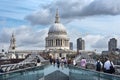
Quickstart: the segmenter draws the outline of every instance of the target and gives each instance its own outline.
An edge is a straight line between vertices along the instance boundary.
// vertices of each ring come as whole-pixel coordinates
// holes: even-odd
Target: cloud
[[[69,30],[68,33],[69,37],[71,42],[73,42],[74,50],[76,50],[77,45],[76,47],[77,42],[75,41],[79,38],[83,38],[81,39],[85,40],[85,46],[86,50],[91,50],[89,51],[93,50],[97,50],[99,52],[106,50],[108,50],[108,41],[112,38],[116,38],[117,40],[117,44],[118,46],[116,47],[120,48],[120,38],[118,34],[106,35],[92,34],[83,34],[77,31],[72,29],[73,30]]]
[[[1,33],[0,36],[1,37],[0,41],[1,43],[0,44],[4,45],[4,46],[7,50],[9,48],[11,36],[13,32],[15,33],[16,41],[16,48],[19,49],[33,49],[31,50],[36,49],[43,49],[45,46],[45,38],[47,35],[48,28],[42,29],[33,30],[36,28],[33,29],[32,27],[23,25],[24,26],[21,26],[13,28],[4,28]]]
[[[57,1],[50,3],[52,4],[48,4],[41,7],[39,11],[33,13],[33,14],[26,16],[26,18],[24,18],[32,23],[30,24],[37,25],[48,25],[51,21],[52,23],[54,19],[53,15],[55,15],[55,11],[57,7],[58,9],[59,7],[60,15],[64,21],[65,22],[70,22],[76,19],[80,19],[85,17],[97,15],[119,15],[120,13],[120,0],[74,0],[70,1],[66,0],[59,0],[61,1],[55,0]]]
[[[103,38],[102,38],[98,40],[93,44],[90,46],[93,48],[102,49],[106,49],[108,47],[108,43],[107,39]]]
[[[95,50],[97,48],[92,46],[92,45],[96,44],[96,42],[100,40],[103,36],[99,35],[95,35],[89,34],[84,36],[83,35],[83,40],[85,40],[85,44],[86,50]]]
[[[24,19],[26,19],[30,21],[32,25],[40,24],[43,25],[50,24],[50,23],[52,19],[51,14],[50,16],[50,11],[48,10],[41,10],[41,11],[33,13],[34,14],[29,15]]]
[[[102,51],[102,50],[108,50],[108,42],[111,38],[114,38],[117,39],[117,48],[120,48],[120,38],[119,38],[119,35],[111,35],[111,36],[105,36],[105,35],[101,36],[100,38],[95,37],[97,39],[96,42],[94,42],[94,44],[91,44],[91,46],[93,49],[96,49],[100,51]],[[93,41],[94,41],[94,40]]]
[[[103,38],[104,39],[105,36],[99,35],[98,34],[95,35],[95,34],[88,34],[86,33],[86,34],[81,33],[79,31],[72,29],[71,30],[68,30],[68,36],[69,36],[71,42],[73,42],[74,50],[76,50],[76,47],[77,47],[77,40],[78,38],[82,38],[83,40],[85,40],[85,48],[86,48],[86,50],[94,50],[97,49],[98,51],[101,51],[101,47],[103,50],[106,50],[107,46],[103,46],[107,44],[103,44],[103,42],[106,43],[106,42],[104,42]],[[101,40],[103,40],[103,42],[101,42]],[[99,45],[100,43],[101,45]],[[107,38],[108,39],[108,38]],[[100,42],[99,42],[100,41]]]
[[[16,27],[14,28],[15,27],[11,28],[3,28],[1,33],[0,36],[1,40],[0,38],[0,45],[1,45],[0,47],[5,46],[3,47],[7,49],[6,50],[9,48],[11,35],[13,31],[14,31],[16,39],[16,46],[18,50],[34,50],[39,49],[39,50],[43,49],[41,50],[45,49],[45,37],[46,37],[48,32],[48,28],[42,29],[38,29],[37,27],[37,30],[34,26],[34,28],[32,27],[23,25],[23,26]],[[76,50],[76,42],[77,38],[81,37],[85,40],[85,44],[86,50],[93,50],[97,49],[97,51],[107,50],[108,48],[108,43],[109,39],[114,38],[116,38],[118,41],[118,48],[120,48],[120,40],[119,35],[112,35],[108,36],[104,35],[87,34],[83,35],[76,31],[77,30],[72,29],[70,30],[68,30],[68,35],[70,39],[71,43],[72,41],[74,45],[74,50]]]
[[[120,0],[94,0],[93,2],[84,8],[83,9],[81,12],[82,17],[83,16],[87,16],[98,15],[119,15],[120,13]]]
[[[21,46],[34,47],[38,47],[39,49],[44,47],[45,43],[45,36],[47,36],[47,33],[48,29],[47,28],[43,29],[41,29],[35,30],[31,28],[33,27],[29,27],[23,26],[17,29],[16,30],[16,35],[17,39],[18,43],[17,41],[18,44],[17,44],[20,48]]]

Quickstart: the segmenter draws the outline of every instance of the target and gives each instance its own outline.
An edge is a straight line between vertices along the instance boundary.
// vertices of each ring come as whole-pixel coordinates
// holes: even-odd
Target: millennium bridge
[[[57,68],[57,64],[53,65],[54,64],[49,64],[48,61],[44,60],[40,55],[36,54],[32,54],[29,56],[24,60],[18,63],[14,64],[1,65],[1,69],[5,71],[4,73],[0,73],[0,80],[120,80],[120,76],[119,75],[109,74],[102,72],[98,72],[94,70],[86,69],[81,68],[76,66],[70,65],[65,65],[58,67]],[[83,54],[80,54],[87,59],[88,59],[88,63],[94,63],[94,60],[87,56]],[[41,59],[40,60],[41,63],[43,62],[44,64],[39,64],[40,65],[37,65],[38,63],[36,65],[37,59]],[[77,62],[82,57],[78,55],[75,59]],[[46,62],[48,63],[46,64],[45,64]]]
[[[50,65],[44,65],[32,67],[27,68],[23,69],[21,69],[17,70],[4,73],[1,73],[0,76],[0,80],[120,80],[120,76],[115,75],[111,74],[109,74],[101,72],[94,71],[86,69],[84,69],[70,65],[68,66],[60,67],[58,68],[57,66],[53,65],[48,64]]]

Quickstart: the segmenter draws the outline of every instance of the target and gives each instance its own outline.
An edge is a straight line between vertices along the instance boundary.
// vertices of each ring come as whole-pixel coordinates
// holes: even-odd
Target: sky
[[[4,49],[8,50],[10,43],[10,39],[13,32],[15,33],[16,41],[16,45],[17,49],[26,49],[24,50],[33,49],[31,50],[38,49],[45,49],[45,37],[47,37],[47,34],[50,27],[54,22],[56,9],[60,10],[59,11],[60,17],[60,22],[64,25],[66,29],[71,42],[73,42],[74,46],[74,50],[76,50],[76,39],[82,37],[85,41],[86,50],[96,50],[99,52],[103,50],[108,50],[108,43],[109,39],[114,38],[116,38],[118,43],[117,47],[120,48],[120,30],[119,32],[120,24],[120,0],[69,0],[71,1],[65,0],[0,0],[0,49],[4,48]]]

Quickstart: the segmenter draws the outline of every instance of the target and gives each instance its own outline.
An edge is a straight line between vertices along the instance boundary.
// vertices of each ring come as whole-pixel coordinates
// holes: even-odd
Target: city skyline
[[[68,0],[51,0],[47,1],[47,0],[42,1],[36,0],[29,0],[21,1],[23,0],[18,1],[14,0],[11,1],[7,0],[1,0],[0,7],[0,12],[1,10],[0,17],[0,25],[1,29],[0,34],[0,43],[1,47],[8,48],[10,44],[10,38],[12,33],[15,32],[16,40],[16,46],[20,49],[25,49],[23,48],[30,49],[45,49],[45,38],[47,35],[48,30],[51,25],[54,21],[55,11],[58,7],[61,19],[60,21],[65,25],[67,31],[70,39],[70,42],[73,42],[74,46],[74,49],[76,49],[76,39],[80,37],[81,37],[85,40],[86,44],[86,50],[93,50],[97,49],[98,51],[107,50],[108,43],[109,39],[113,38],[113,37],[117,39],[118,41],[118,48],[120,48],[120,40],[119,35],[120,33],[118,27],[119,29],[120,17],[120,1],[118,0],[73,0],[68,2]]]

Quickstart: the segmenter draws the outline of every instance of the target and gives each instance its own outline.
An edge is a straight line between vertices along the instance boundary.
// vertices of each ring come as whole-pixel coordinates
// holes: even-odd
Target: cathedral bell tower
[[[14,33],[12,33],[11,40],[10,41],[10,45],[9,50],[15,50],[16,46],[15,45],[15,40],[16,42]]]

